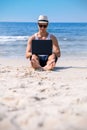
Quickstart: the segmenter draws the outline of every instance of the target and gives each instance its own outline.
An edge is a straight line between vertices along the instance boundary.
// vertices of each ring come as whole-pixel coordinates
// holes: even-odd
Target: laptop
[[[48,55],[52,54],[52,40],[32,40],[32,54],[41,55]]]

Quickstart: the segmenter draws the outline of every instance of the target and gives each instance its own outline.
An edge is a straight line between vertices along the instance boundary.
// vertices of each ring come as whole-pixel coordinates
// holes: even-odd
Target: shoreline
[[[33,130],[66,130],[86,130],[87,128],[87,60],[85,59],[75,59],[59,58],[55,67],[54,71],[35,71],[30,67],[29,60],[22,58],[24,59],[14,58],[0,58],[0,129],[3,130],[24,130],[28,129]]]

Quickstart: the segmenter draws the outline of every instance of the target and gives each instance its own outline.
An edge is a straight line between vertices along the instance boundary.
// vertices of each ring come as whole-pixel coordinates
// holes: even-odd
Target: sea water
[[[74,58],[87,58],[87,23],[50,23],[47,29],[47,31],[51,34],[55,35],[58,41],[60,47],[61,53],[61,55],[64,59],[65,57]],[[28,38],[39,30],[38,29],[37,23],[19,22],[0,22],[0,57],[4,57],[11,58],[9,57],[25,58],[26,46],[27,46]]]

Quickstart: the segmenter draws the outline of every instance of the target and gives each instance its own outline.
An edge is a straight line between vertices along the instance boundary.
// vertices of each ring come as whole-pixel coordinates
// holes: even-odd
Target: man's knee
[[[53,54],[49,56],[48,59],[48,60],[52,60],[55,59],[55,54],[54,56]]]
[[[31,59],[33,59],[38,60],[38,56],[34,54],[33,54]]]
[[[50,61],[54,60],[56,63],[58,59],[55,55],[56,54],[53,54],[48,57],[48,61]]]

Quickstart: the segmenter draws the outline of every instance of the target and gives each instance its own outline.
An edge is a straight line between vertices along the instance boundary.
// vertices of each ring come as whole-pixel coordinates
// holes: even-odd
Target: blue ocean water
[[[61,55],[62,57],[66,57],[87,58],[87,23],[50,23],[48,27],[48,32],[55,35],[57,37],[61,51]],[[27,43],[29,36],[30,36],[38,31],[38,28],[36,23],[30,23],[24,22],[26,23],[20,22],[0,22],[0,57],[25,57],[25,54]]]

